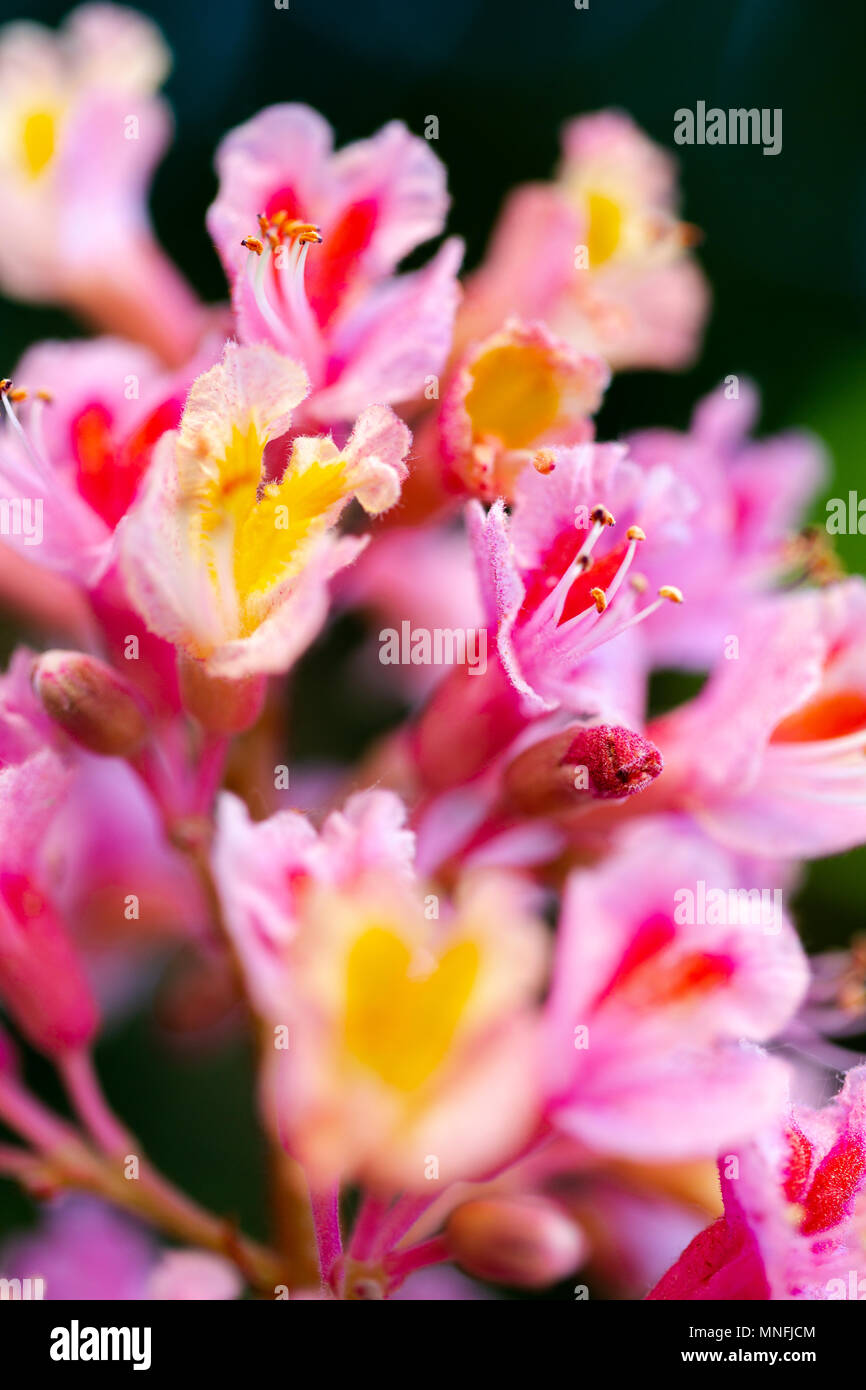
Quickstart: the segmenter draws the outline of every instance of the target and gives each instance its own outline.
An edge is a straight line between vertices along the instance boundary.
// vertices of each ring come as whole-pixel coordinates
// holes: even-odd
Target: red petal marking
[[[548,595],[573,561],[586,537],[587,532],[571,529],[561,533],[544,556],[540,565],[526,580],[526,594],[521,609],[521,616],[528,618]],[[623,540],[609,549],[605,554],[597,558],[594,551],[590,568],[576,578],[569,591],[560,620],[561,624],[595,604],[589,592],[594,586],[606,590],[619,569],[628,547],[628,542]]]
[[[334,226],[322,228],[323,242],[308,255],[306,266],[306,287],[308,300],[320,324],[326,325],[334,315],[348,291],[362,255],[369,245],[379,217],[379,203],[373,197],[348,206]]]
[[[271,220],[281,212],[285,213],[286,217],[291,220],[306,220],[296,192],[291,186],[284,186],[272,194],[268,200],[263,210],[267,219]]]
[[[728,956],[706,952],[693,952],[676,959],[656,959],[677,936],[676,929],[671,919],[660,913],[652,916],[640,925],[614,974],[599,997],[599,1004],[618,990],[633,984],[642,1004],[665,1005],[681,1002],[695,995],[704,995],[726,984],[734,974],[736,963]]]
[[[837,1224],[849,1213],[852,1203],[866,1176],[866,1144],[860,1136],[848,1130],[837,1142],[817,1167],[813,1180],[803,1202],[804,1214],[801,1230],[805,1235],[824,1231]]]
[[[692,1240],[675,1263],[646,1297],[650,1300],[702,1301],[707,1300],[763,1301],[769,1299],[770,1293],[764,1269],[757,1251],[743,1227],[734,1225],[725,1217],[721,1217]]]
[[[673,921],[661,912],[650,917],[641,923],[623,954],[615,971],[599,999],[606,998],[626,981],[641,967],[666,947],[675,938],[676,932]]]
[[[0,874],[0,897],[18,924],[24,927],[28,920],[39,915],[45,906],[41,896],[33,887],[28,877],[20,873],[4,872]]]
[[[776,728],[771,739],[771,743],[809,742],[841,737],[861,729],[866,733],[866,695],[852,690],[820,696],[785,718]]]
[[[78,465],[77,482],[82,497],[112,528],[117,525],[132,501],[139,483],[149,464],[153,448],[164,432],[178,425],[183,403],[177,399],[169,399],[158,406],[131,435],[121,442],[116,439],[111,413],[103,403],[95,402],[83,408],[70,424],[72,453]]]
[[[696,952],[679,959],[659,982],[660,989],[652,995],[656,1003],[681,1001],[695,994],[705,995],[728,983],[735,972],[735,964],[731,958],[720,954]]]
[[[106,481],[111,475],[115,454],[115,446],[112,430],[112,417],[107,408],[98,402],[85,407],[72,421],[70,428],[72,450],[78,464],[78,488],[84,498],[101,516],[105,516],[106,492]]]
[[[784,1177],[783,1186],[786,1197],[792,1203],[800,1201],[807,1187],[813,1160],[813,1147],[811,1143],[796,1124],[792,1124],[786,1134],[789,1147],[789,1157]]]

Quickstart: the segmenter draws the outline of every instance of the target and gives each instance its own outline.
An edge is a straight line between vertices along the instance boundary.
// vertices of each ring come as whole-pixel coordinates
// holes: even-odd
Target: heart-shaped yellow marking
[[[418,1089],[436,1070],[447,1056],[478,974],[480,953],[474,941],[460,941],[443,952],[431,970],[422,976],[411,975],[412,953],[403,939],[388,928],[372,926],[356,939],[348,956],[345,1039],[346,1051],[390,1086],[405,1093]]]

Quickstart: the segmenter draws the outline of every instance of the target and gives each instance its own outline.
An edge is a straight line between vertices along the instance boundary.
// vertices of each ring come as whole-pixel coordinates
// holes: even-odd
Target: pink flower
[[[593,436],[590,417],[599,408],[610,374],[601,357],[575,351],[569,344],[553,336],[542,324],[509,319],[502,328],[471,347],[455,368],[432,431],[434,439],[422,432],[418,449],[436,448],[452,475],[451,487],[460,482],[469,491],[489,501],[500,495],[512,496],[516,476],[538,451],[553,445],[579,443]],[[542,454],[538,465],[543,467],[548,455]]]
[[[702,274],[689,251],[694,232],[676,217],[675,165],[670,156],[651,142],[623,112],[609,111],[578,118],[564,128],[562,163],[556,183],[528,185],[511,194],[483,266],[470,281],[457,332],[461,341],[473,340],[499,325],[511,313],[544,319],[553,330],[580,351],[600,353],[615,369],[630,367],[678,368],[688,364],[694,354],[708,309],[709,294]]]
[[[295,438],[287,465],[278,482],[267,482],[264,446],[287,431],[292,412],[308,392],[303,368],[266,346],[241,347],[229,342],[222,361],[198,379],[190,390],[178,431],[162,437],[143,490],[121,527],[121,568],[129,593],[149,628],[214,677],[236,678],[285,671],[316,635],[327,613],[327,580],[357,556],[364,539],[333,535],[338,517],[352,494],[374,516],[392,505],[398,497],[411,435],[386,406],[370,406],[362,415],[342,452],[329,437]]]
[[[14,373],[13,384],[27,394],[22,404],[12,404],[8,390],[4,396],[7,418],[0,442],[0,492],[9,499],[39,499],[42,513],[42,536],[38,546],[27,535],[12,529],[6,540],[18,553],[92,588],[101,581],[114,556],[113,536],[149,469],[154,447],[164,433],[177,427],[195,366],[168,373],[146,349],[120,340],[107,338],[83,342],[50,342],[37,345],[25,354]],[[210,365],[211,353],[200,365]]]
[[[699,880],[723,890],[737,889],[746,870],[673,818],[634,827],[596,869],[575,872],[566,887],[547,1022],[546,1053],[549,1114],[555,1126],[594,1151],[641,1159],[690,1158],[714,1154],[720,1146],[745,1137],[778,1109],[788,1080],[785,1067],[750,1045],[772,1039],[793,1015],[807,988],[808,968],[793,928],[782,914],[769,926],[741,920],[743,913],[730,913],[720,926],[684,910],[683,890],[695,892]]]
[[[314,1192],[356,1177],[384,1191],[423,1191],[483,1172],[514,1152],[530,1135],[536,1111],[535,1040],[531,1003],[540,982],[546,954],[544,926],[528,912],[525,893],[509,875],[481,875],[463,883],[452,906],[429,894],[410,876],[399,802],[384,792],[353,797],[343,816],[329,818],[319,838],[297,817],[279,817],[251,828],[237,804],[229,802],[222,813],[214,860],[217,878],[226,897],[228,922],[258,1006],[272,1029],[273,1049],[265,1070],[265,1116],[308,1172]],[[271,893],[275,879],[283,884],[279,898]]]
[[[648,1296],[655,1300],[800,1300],[862,1300],[866,1291],[863,1194],[866,1183],[866,1067],[850,1070],[838,1095],[820,1111],[796,1105],[719,1164],[726,1214],[696,1237]]]
[[[34,754],[22,764],[0,771],[0,840],[3,844],[3,861],[0,870],[0,997],[20,1028],[37,1048],[55,1056],[77,1050],[91,1042],[98,1025],[96,1007],[78,955],[57,906],[47,894],[44,838],[52,816],[54,799],[63,786],[63,769],[54,755],[47,750]]]
[[[323,118],[306,106],[286,104],[268,108],[224,138],[216,158],[221,188],[208,214],[208,226],[230,281],[240,335],[244,342],[266,342],[303,363],[313,388],[304,418],[320,424],[348,422],[372,402],[397,403],[422,394],[427,376],[439,373],[449,351],[457,293],[456,274],[463,250],[458,240],[449,240],[423,270],[396,278],[392,272],[404,256],[442,230],[448,203],[443,167],[425,141],[413,136],[400,122],[392,122],[371,139],[333,153],[333,133]]]
[[[830,855],[862,843],[866,830],[866,646],[863,639],[866,587],[859,577],[819,590],[805,590],[763,600],[741,617],[729,659],[720,661],[700,696],[651,724],[649,735],[662,751],[666,768],[657,788],[666,805],[688,810],[715,838],[741,852],[785,857]]]
[[[147,181],[169,138],[170,118],[164,103],[154,95],[168,70],[169,56],[158,30],[146,18],[128,9],[107,4],[86,4],[73,11],[57,34],[31,22],[7,25],[0,33],[0,217],[0,283],[5,292],[22,299],[63,303],[103,328],[138,338],[172,363],[182,362],[194,346],[203,325],[203,313],[187,285],[155,244],[145,205]]]
[[[659,429],[642,431],[628,438],[629,456],[645,470],[665,463],[696,496],[699,509],[690,532],[659,548],[656,567],[688,594],[688,603],[677,624],[652,620],[642,633],[658,663],[699,668],[714,664],[728,635],[736,632],[744,602],[769,587],[790,561],[785,549],[823,475],[823,457],[820,445],[805,434],[791,432],[753,443],[747,436],[758,414],[758,395],[747,381],[721,386],[697,406],[688,434]]]
[[[682,534],[694,503],[689,490],[663,465],[643,474],[620,445],[589,445],[553,450],[549,472],[526,467],[517,481],[513,514],[508,521],[502,502],[496,502],[486,515],[477,503],[470,503],[468,517],[479,566],[482,592],[502,666],[527,712],[538,713],[561,706],[585,714],[599,711],[598,692],[593,692],[593,667],[587,673],[583,663],[598,648],[656,611],[667,597],[680,602],[683,595],[663,585],[651,602],[641,602],[647,582],[629,571],[645,543],[650,555],[655,544]]]

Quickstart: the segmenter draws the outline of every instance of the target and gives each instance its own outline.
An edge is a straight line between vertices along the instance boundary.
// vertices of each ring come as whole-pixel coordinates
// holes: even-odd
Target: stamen
[[[301,244],[321,244],[323,240],[320,230],[315,224],[298,221],[293,221],[286,224],[285,231],[289,238],[297,241]]]
[[[50,466],[40,450],[36,448],[18,418],[13,406],[13,401],[23,400],[28,393],[20,388],[13,388],[12,379],[4,378],[0,382],[0,398],[11,426],[15,432],[42,481],[50,484],[53,480]]]
[[[319,327],[307,299],[304,284],[304,269],[308,245],[322,243],[321,231],[314,224],[289,218],[283,209],[270,218],[261,212],[257,217],[261,236],[244,238],[242,243],[258,261],[254,276],[248,265],[249,279],[257,305],[270,330],[282,346],[291,348],[299,342],[309,375],[317,379],[322,376],[323,352]],[[268,265],[281,272],[284,267],[282,261],[275,258],[289,254],[289,283],[284,298],[287,315],[281,315],[269,299],[266,277]]]
[[[290,346],[289,339],[285,327],[275,312],[268,299],[264,284],[264,273],[271,257],[271,248],[269,243],[267,247],[262,247],[263,255],[251,250],[247,262],[248,279],[257,305],[265,321],[279,343],[285,347]]]
[[[590,590],[595,603],[596,613],[601,615],[611,602],[619,590],[630,567],[638,544],[635,540],[631,540],[617,571],[608,587],[606,592],[599,589]],[[558,628],[557,637],[560,638],[573,632],[575,626],[589,615],[594,616],[591,606]],[[595,596],[600,593],[605,602],[599,607],[599,601]]]

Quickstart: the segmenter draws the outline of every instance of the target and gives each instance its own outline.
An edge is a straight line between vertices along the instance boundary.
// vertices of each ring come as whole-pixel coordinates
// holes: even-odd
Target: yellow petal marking
[[[26,113],[21,120],[20,135],[23,165],[30,177],[35,180],[42,174],[53,159],[56,143],[56,115],[51,109],[35,109]]]
[[[472,423],[474,435],[481,440],[494,435],[508,448],[518,449],[528,447],[555,423],[560,407],[560,393],[555,373],[548,356],[541,348],[532,345],[505,344],[492,348],[480,356],[471,368],[473,384],[466,397],[465,406]]]
[[[411,976],[412,953],[404,940],[391,929],[372,925],[355,940],[349,955],[347,973],[345,1044],[348,1054],[378,1076],[388,1086],[407,1094],[421,1087],[446,1060],[468,1000],[475,986],[480,963],[480,951],[474,941],[461,941],[447,948],[425,976]]]
[[[590,271],[609,261],[619,247],[622,235],[624,218],[622,206],[606,194],[591,190],[586,196],[589,225],[587,245]]]

